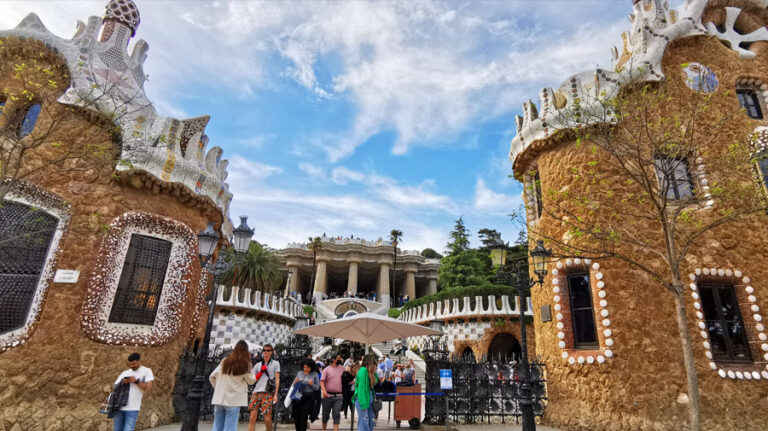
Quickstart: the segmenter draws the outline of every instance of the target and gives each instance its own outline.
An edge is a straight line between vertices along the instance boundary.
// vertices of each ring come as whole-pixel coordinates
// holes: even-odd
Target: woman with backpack
[[[316,367],[315,362],[311,359],[305,359],[302,364],[304,368],[298,372],[294,381],[294,385],[300,385],[300,399],[294,399],[292,402],[294,422],[296,431],[306,431],[308,422],[314,406],[315,395],[319,393],[320,387],[320,379],[317,372],[313,369]]]
[[[214,407],[214,419],[212,431],[237,431],[238,418],[241,407],[248,406],[248,385],[255,384],[255,378],[251,370],[251,359],[247,343],[241,340],[236,345],[231,354],[221,362],[211,374],[209,378],[214,391],[211,403]]]
[[[376,377],[375,373],[377,362],[373,355],[366,355],[363,361],[363,365],[359,370],[355,379],[355,386],[353,398],[358,415],[358,431],[373,431],[375,415],[373,410],[374,392],[373,388],[376,381]]]

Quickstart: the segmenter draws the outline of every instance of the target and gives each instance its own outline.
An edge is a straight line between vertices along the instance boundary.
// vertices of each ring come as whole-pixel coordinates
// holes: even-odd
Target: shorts
[[[340,394],[338,395],[332,395],[328,397],[322,399],[322,423],[327,424],[332,414],[334,425],[338,425],[340,422],[341,411],[344,397]]]
[[[275,394],[268,392],[254,392],[251,396],[249,407],[250,411],[256,410],[260,412],[265,418],[272,413],[272,399]]]

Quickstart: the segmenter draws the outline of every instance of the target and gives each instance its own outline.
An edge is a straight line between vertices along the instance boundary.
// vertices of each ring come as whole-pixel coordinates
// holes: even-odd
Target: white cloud
[[[474,207],[478,212],[493,213],[497,213],[501,212],[510,213],[514,211],[516,203],[519,203],[519,198],[501,193],[498,193],[488,188],[485,182],[482,178],[478,178],[475,187],[475,194]]]
[[[305,162],[298,163],[298,168],[305,173],[311,177],[324,178],[325,176],[325,170],[321,167],[314,164]]]
[[[281,173],[282,169],[278,167],[264,164],[255,161],[249,160],[239,155],[233,155],[229,160],[229,168],[228,166],[229,175],[228,179],[230,182],[246,180],[250,183],[262,180],[270,176]]]
[[[374,174],[366,174],[343,167],[337,167],[332,172],[332,180],[339,185],[345,185],[351,182],[364,184],[375,196],[382,200],[401,207],[426,208],[438,210],[448,213],[458,213],[457,205],[447,196],[434,193],[435,184],[434,180],[428,179],[424,180],[418,186],[402,185],[393,178]]]
[[[356,182],[361,182],[365,177],[365,175],[359,172],[351,170],[343,167],[339,167],[332,170],[332,178],[333,182],[339,185],[345,185],[351,181]]]
[[[249,214],[249,223],[256,228],[255,238],[274,247],[283,247],[290,242],[303,241],[308,237],[323,234],[361,237],[371,239],[385,236],[392,228],[402,229],[406,234],[403,244],[403,248],[420,250],[427,247],[442,247],[447,235],[442,223],[434,225],[425,220],[419,208],[408,209],[394,206],[381,199],[351,195],[318,194],[270,187],[264,184],[255,186],[249,165],[235,162],[230,169],[230,188],[237,197],[232,203],[231,214]]]

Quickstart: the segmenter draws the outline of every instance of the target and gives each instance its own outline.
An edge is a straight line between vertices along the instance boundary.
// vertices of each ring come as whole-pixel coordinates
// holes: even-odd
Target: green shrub
[[[471,297],[470,303],[474,308],[475,296],[480,296],[484,297],[491,296],[500,296],[504,295],[513,296],[517,295],[517,291],[513,286],[501,285],[487,284],[485,285],[476,285],[472,286],[456,287],[445,289],[435,294],[422,297],[408,302],[402,307],[401,312],[423,305],[435,302],[439,302],[444,300],[456,298]]]
[[[402,310],[399,308],[390,308],[388,312],[388,316],[395,319],[399,318],[399,317],[401,314]]]

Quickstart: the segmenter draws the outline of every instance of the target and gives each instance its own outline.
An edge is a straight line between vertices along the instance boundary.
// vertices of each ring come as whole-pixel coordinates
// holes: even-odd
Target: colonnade
[[[392,267],[391,261],[375,261],[379,268],[376,286],[377,301],[385,303],[389,301],[391,284],[390,274]],[[316,260],[313,292],[317,300],[321,300],[323,295],[328,293],[328,266],[330,259],[324,256],[317,256]],[[416,298],[416,276],[419,271],[417,265],[405,263],[401,267],[398,263],[397,268],[398,274],[405,273],[404,293],[411,299]],[[354,295],[358,293],[358,285],[360,265],[364,262],[360,259],[352,258],[344,261],[348,264],[347,291]],[[437,293],[437,274],[434,270],[426,274],[428,282],[426,294]],[[295,275],[288,282],[288,291],[299,292],[299,277]],[[294,274],[299,274],[300,264],[292,262],[288,264],[288,269]]]

